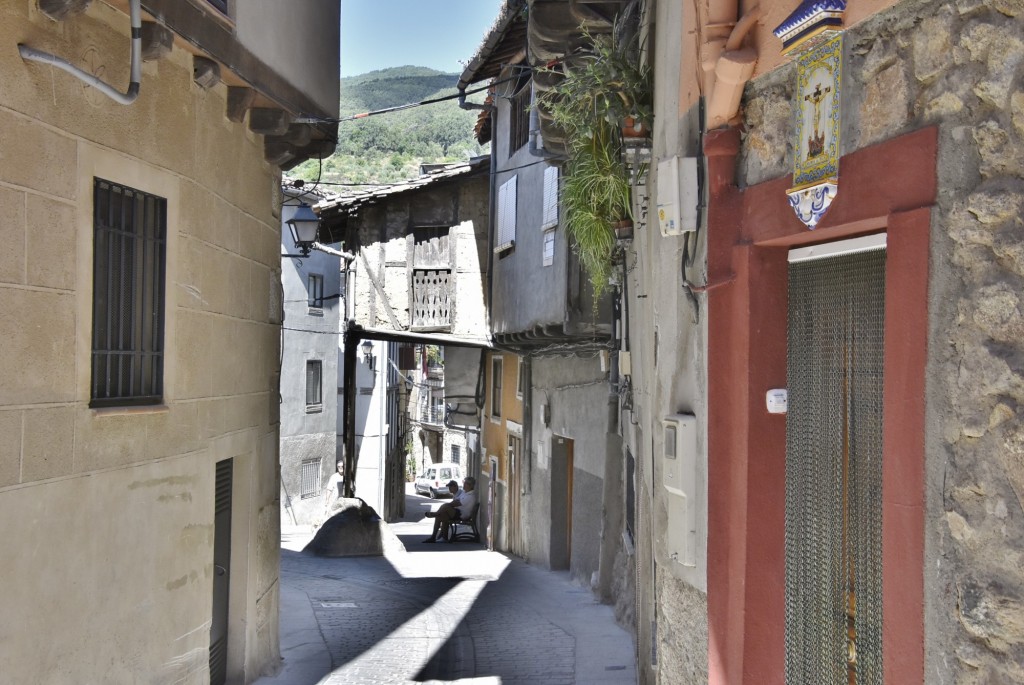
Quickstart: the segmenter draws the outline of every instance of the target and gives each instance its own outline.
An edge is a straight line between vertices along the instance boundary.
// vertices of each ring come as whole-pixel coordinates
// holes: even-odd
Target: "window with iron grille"
[[[322,362],[319,360],[308,360],[306,364],[306,399],[307,411],[320,409],[322,402],[321,379],[322,381]]]
[[[166,199],[97,178],[94,182],[94,261],[91,381],[91,407],[157,404],[162,401],[163,381],[163,346],[165,306]]]
[[[309,459],[301,461],[301,499],[307,499],[315,497],[318,493],[319,489],[320,472],[321,464],[320,459]]]
[[[500,418],[502,409],[502,389],[503,359],[500,357],[494,357],[492,361],[491,394],[491,416]]]
[[[510,100],[509,156],[510,157],[527,143],[529,135],[529,125],[532,88],[529,82],[522,86]]]
[[[451,459],[452,463],[456,464],[460,464],[461,454],[461,449],[459,445],[454,445],[454,443],[451,447]]]
[[[311,308],[323,308],[323,276],[319,274],[309,274],[307,280],[308,306]]]

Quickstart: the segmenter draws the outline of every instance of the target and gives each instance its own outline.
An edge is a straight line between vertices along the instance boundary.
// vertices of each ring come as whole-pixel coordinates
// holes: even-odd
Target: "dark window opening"
[[[307,282],[308,300],[308,306],[312,308],[322,308],[324,299],[323,292],[323,276],[318,274],[309,274]]]
[[[449,233],[450,227],[446,226],[418,226],[413,228],[414,243],[418,245],[429,242],[431,240],[446,237]]]
[[[503,361],[501,357],[492,359],[491,398],[491,416],[496,418],[501,416],[502,406],[502,389]]]
[[[527,143],[529,135],[530,108],[532,91],[533,90],[528,80],[510,99],[509,155],[510,157]]]
[[[322,376],[322,362],[319,360],[309,360],[306,364],[306,400],[307,410],[312,409],[319,409],[322,403],[322,388],[321,384]]]
[[[165,299],[166,199],[100,179],[94,179],[94,264],[91,381],[91,407],[159,404],[162,400]]]

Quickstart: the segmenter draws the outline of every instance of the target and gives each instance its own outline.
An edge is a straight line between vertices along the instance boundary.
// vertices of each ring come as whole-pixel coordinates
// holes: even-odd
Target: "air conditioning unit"
[[[663,433],[662,448],[662,484],[667,493],[665,498],[668,517],[666,543],[668,556],[674,561],[685,566],[694,567],[696,563],[698,538],[697,534],[696,493],[699,486],[697,468],[697,426],[695,416],[688,414],[674,414],[662,418]]]

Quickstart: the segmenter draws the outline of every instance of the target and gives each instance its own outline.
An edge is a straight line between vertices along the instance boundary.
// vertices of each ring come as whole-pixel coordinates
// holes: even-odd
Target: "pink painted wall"
[[[843,157],[842,190],[817,230],[809,231],[797,220],[786,199],[788,176],[741,190],[731,184],[739,138],[736,130],[713,131],[707,138],[710,192],[708,262],[709,284],[722,284],[708,290],[709,508],[708,550],[709,680],[715,684],[783,685],[784,679],[784,607],[785,418],[766,413],[763,392],[786,382],[787,249],[885,230],[888,234],[883,451],[883,600],[884,662],[886,683],[923,683],[924,413],[930,208],[936,196],[937,131],[930,127]]]

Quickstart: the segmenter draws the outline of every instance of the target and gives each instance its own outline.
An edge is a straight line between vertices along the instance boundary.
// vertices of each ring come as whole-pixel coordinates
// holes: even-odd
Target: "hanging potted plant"
[[[596,124],[589,136],[571,139],[562,199],[566,214],[566,226],[581,262],[587,272],[596,296],[602,294],[607,286],[616,236],[614,228],[616,223],[632,220],[630,209],[630,186],[625,167],[621,159],[614,129],[603,121]]]
[[[566,226],[597,297],[607,289],[616,239],[632,237],[631,192],[629,174],[621,154],[624,129],[643,134],[652,117],[650,75],[634,39],[617,44],[611,35],[593,35],[581,27],[587,48],[567,57],[558,68],[563,78],[554,88],[541,94],[537,103],[566,135],[568,155],[562,200],[566,213]]]

